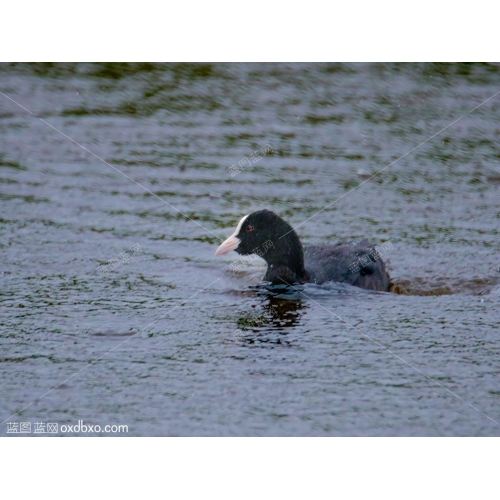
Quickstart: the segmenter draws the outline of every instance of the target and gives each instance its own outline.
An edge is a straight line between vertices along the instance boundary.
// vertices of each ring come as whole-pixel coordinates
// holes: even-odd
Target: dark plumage
[[[242,218],[234,234],[227,239],[216,251],[216,255],[221,255],[233,250],[242,255],[256,254],[262,257],[268,264],[267,271],[263,279],[273,283],[301,283],[312,282],[320,284],[328,281],[343,282],[369,290],[389,291],[390,279],[384,263],[367,239],[329,245],[302,247],[299,237],[290,225],[270,210],[260,210]]]

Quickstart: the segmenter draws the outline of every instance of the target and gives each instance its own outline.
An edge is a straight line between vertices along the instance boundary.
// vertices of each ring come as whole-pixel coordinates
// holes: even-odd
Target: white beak
[[[221,244],[216,251],[215,254],[217,256],[225,254],[237,248],[241,241],[237,236],[239,233],[242,226],[248,215],[246,215],[240,220],[236,229],[234,233]]]
[[[237,248],[241,241],[241,240],[234,235],[232,235],[221,244],[216,251],[215,254],[217,256],[225,254]]]

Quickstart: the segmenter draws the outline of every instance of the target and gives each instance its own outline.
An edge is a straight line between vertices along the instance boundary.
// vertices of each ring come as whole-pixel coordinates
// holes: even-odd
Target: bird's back
[[[385,268],[385,264],[375,248],[367,239],[354,241],[344,242],[333,245],[325,245],[304,247],[304,263],[310,282],[321,283],[328,281],[343,282],[369,290],[388,291],[390,284],[390,278]]]

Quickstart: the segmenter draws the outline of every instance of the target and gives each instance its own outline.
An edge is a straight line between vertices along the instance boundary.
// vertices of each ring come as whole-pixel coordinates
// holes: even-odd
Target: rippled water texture
[[[500,93],[499,65],[280,64],[190,65],[1,65],[0,70],[1,272],[0,434],[7,434],[7,422],[43,422],[129,425],[128,435],[436,435],[471,436],[500,435],[500,255],[498,251],[500,215]],[[308,285],[289,290],[262,287],[263,263],[257,259],[230,270],[236,254],[215,258],[216,246],[231,233],[242,216],[262,207],[274,210],[294,226],[306,245],[368,236],[377,246],[389,241],[392,248],[383,255],[393,280],[392,293],[374,293],[338,284]],[[244,168],[234,176],[228,169],[241,161]]]

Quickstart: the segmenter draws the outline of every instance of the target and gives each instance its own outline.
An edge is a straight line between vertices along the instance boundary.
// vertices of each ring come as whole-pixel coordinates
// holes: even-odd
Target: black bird
[[[389,291],[390,281],[385,265],[376,249],[366,239],[327,245],[311,246],[303,248],[298,236],[292,227],[272,211],[260,210],[243,217],[232,235],[219,246],[214,255],[223,255],[233,250],[242,255],[257,254],[267,262],[268,268],[263,280],[278,284],[306,283],[311,282],[320,284],[328,281],[343,282],[369,290]]]

